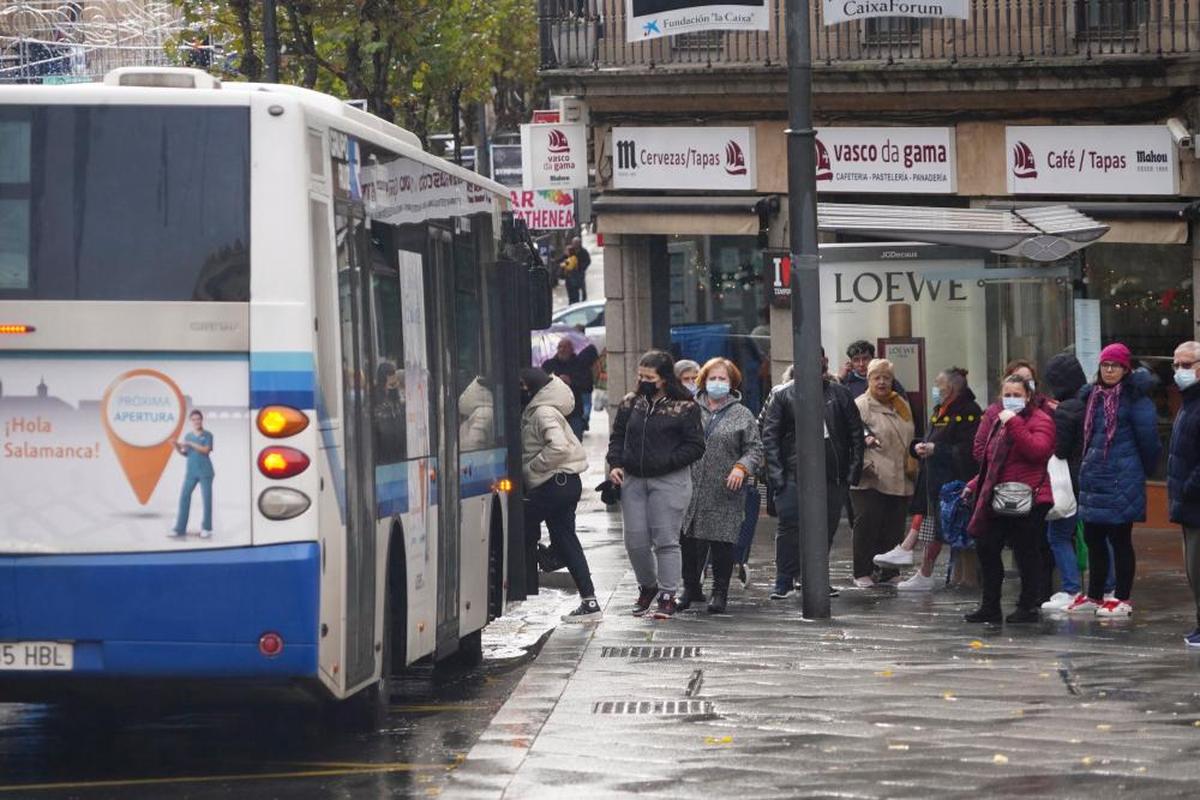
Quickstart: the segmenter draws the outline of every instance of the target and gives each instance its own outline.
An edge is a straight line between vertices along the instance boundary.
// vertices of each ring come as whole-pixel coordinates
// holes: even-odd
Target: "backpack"
[[[971,503],[961,496],[966,483],[960,480],[944,484],[939,491],[939,504],[942,541],[954,549],[971,549],[974,545],[974,541],[968,533],[967,528],[972,512]]]

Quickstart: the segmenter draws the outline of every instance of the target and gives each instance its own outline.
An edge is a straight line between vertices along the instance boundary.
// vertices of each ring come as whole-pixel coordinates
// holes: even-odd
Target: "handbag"
[[[998,484],[994,487],[991,502],[991,509],[997,516],[1012,517],[1021,517],[1028,516],[1032,510],[1034,490],[1027,484],[1020,482],[1006,482]]]
[[[1047,470],[1050,481],[1053,497],[1053,505],[1047,514],[1047,520],[1051,521],[1070,518],[1077,513],[1077,503],[1074,492],[1068,462],[1053,455],[1048,461]]]
[[[940,533],[943,542],[955,549],[967,549],[974,546],[974,542],[968,533],[967,528],[971,515],[971,503],[961,495],[966,485],[964,481],[954,481],[943,485],[939,493],[939,509],[941,520]]]

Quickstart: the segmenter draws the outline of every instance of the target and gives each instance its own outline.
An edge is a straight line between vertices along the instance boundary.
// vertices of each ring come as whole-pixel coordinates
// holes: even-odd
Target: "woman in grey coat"
[[[756,417],[740,401],[741,372],[729,359],[715,358],[709,360],[700,371],[697,381],[698,390],[696,400],[700,407],[705,439],[705,455],[692,465],[693,493],[684,520],[681,540],[684,588],[678,607],[682,609],[704,600],[701,582],[706,557],[711,556],[713,584],[708,613],[725,613],[735,548],[746,511],[744,492],[746,479],[757,472],[762,464],[763,450]]]

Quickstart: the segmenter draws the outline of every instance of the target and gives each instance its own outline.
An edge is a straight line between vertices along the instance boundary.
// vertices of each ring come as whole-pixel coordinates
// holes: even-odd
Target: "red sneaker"
[[[1074,616],[1095,616],[1100,608],[1102,606],[1085,594],[1079,593],[1064,610],[1066,614]]]
[[[653,615],[655,619],[669,619],[673,617],[677,610],[677,604],[674,595],[664,592],[658,596],[657,607]]]
[[[1131,603],[1128,601],[1113,599],[1104,602],[1096,612],[1096,617],[1107,618],[1127,618],[1131,617],[1133,610]]]
[[[632,611],[633,616],[641,616],[645,614],[650,607],[657,594],[657,587],[643,587],[639,586],[639,593],[638,597],[635,601]]]

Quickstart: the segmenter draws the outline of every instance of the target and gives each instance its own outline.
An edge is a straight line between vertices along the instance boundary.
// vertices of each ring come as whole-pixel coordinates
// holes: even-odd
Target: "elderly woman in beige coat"
[[[869,363],[867,373],[868,389],[855,400],[864,424],[866,449],[861,480],[850,491],[855,517],[853,532],[853,573],[855,585],[861,588],[874,587],[874,556],[888,551],[903,539],[906,512],[910,498],[914,491],[915,463],[909,454],[909,446],[914,436],[913,415],[908,402],[893,389],[894,367],[887,359],[875,359]],[[885,569],[879,577],[885,583],[898,576],[898,571]]]

